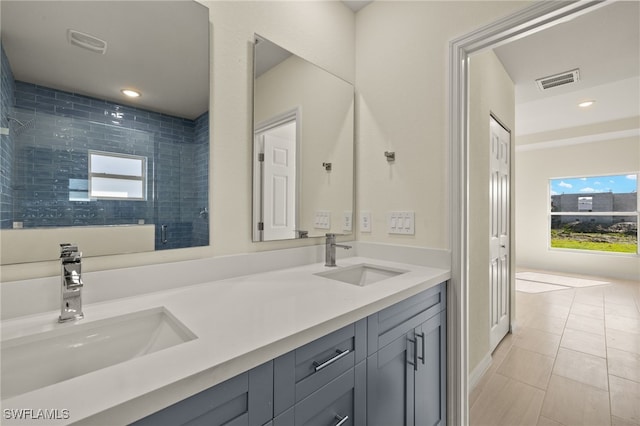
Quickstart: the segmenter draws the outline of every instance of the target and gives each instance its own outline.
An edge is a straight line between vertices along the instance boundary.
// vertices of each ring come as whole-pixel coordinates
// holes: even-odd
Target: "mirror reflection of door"
[[[258,226],[262,241],[296,238],[296,181],[297,127],[296,118],[295,116],[263,130],[257,129],[255,136],[257,151],[260,177],[262,189],[261,210],[261,217]]]
[[[253,130],[252,241],[269,241],[315,237],[323,237],[327,232],[352,233],[351,221],[354,199],[354,92],[352,84],[272,42],[256,34],[254,48],[253,120]],[[263,178],[263,164],[259,161],[257,144],[261,143],[260,152],[267,160],[284,161],[288,156],[277,146],[272,153],[279,158],[270,158],[264,149],[264,139],[256,136],[285,124],[296,118],[295,132],[297,136],[295,151],[290,157],[296,161],[287,163],[295,168],[295,183],[293,171]],[[277,173],[282,172],[282,163],[264,165]],[[328,170],[323,163],[332,163],[332,169]]]

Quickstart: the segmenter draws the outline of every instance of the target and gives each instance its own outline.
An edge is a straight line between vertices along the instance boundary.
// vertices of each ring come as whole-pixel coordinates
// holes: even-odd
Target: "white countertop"
[[[339,267],[364,263],[402,269],[409,272],[363,287],[312,275],[318,272],[335,269],[316,264],[239,277],[138,296],[85,305],[83,309],[85,317],[80,324],[163,306],[196,335],[197,339],[2,401],[2,409],[69,409],[70,419],[47,424],[124,424],[138,419],[252,368],[322,336],[449,279],[450,270],[426,267],[359,257],[338,260]],[[2,341],[74,325],[57,323],[59,311],[2,321]],[[3,416],[2,424],[13,424]],[[34,420],[32,424],[43,424],[41,420]]]

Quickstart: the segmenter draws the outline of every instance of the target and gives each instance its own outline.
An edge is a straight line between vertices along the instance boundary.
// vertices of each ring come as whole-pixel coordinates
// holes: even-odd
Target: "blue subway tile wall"
[[[13,221],[23,222],[23,227],[131,224],[143,222],[156,224],[156,249],[179,248],[209,244],[208,220],[203,220],[200,214],[201,208],[208,206],[208,162],[209,156],[208,113],[194,120],[171,116],[23,82],[13,81],[15,101],[10,113],[27,126],[15,133],[15,151],[7,159],[14,169],[11,181],[13,199],[4,196],[13,211],[7,226]],[[143,201],[119,200],[86,200],[89,150],[147,157],[147,199]],[[160,228],[163,224],[167,226],[168,243],[160,241]],[[5,73],[3,68],[2,100],[12,95],[9,89],[5,90]],[[3,139],[3,163],[5,159],[5,140]],[[5,215],[3,206],[3,227]]]
[[[0,97],[0,128],[7,130],[9,134],[0,134],[0,229],[7,229],[12,227],[13,207],[13,190],[12,185],[14,169],[14,150],[15,146],[13,134],[10,127],[17,128],[16,122],[9,120],[11,108],[15,101],[15,85],[12,71],[3,47],[0,45],[0,85],[1,90]]]
[[[209,165],[209,114],[207,111],[195,120],[195,140],[194,183],[195,198],[198,210],[198,215],[197,219],[193,221],[193,239],[194,245],[209,245],[209,215],[208,211]]]

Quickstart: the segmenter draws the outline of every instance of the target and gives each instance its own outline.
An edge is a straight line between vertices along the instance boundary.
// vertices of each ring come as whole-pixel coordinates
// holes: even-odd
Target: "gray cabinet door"
[[[445,332],[446,310],[428,320],[415,330],[415,338],[417,349],[418,367],[415,371],[415,400],[414,405],[415,425],[424,426],[437,426],[446,424],[445,414],[446,410],[445,404],[446,388],[446,336]]]
[[[441,426],[446,424],[446,311],[442,311],[381,349],[367,359],[367,414],[368,426]]]
[[[368,317],[367,334],[368,356],[372,354],[401,336],[411,331],[430,318],[446,308],[446,283],[440,284],[373,314]]]
[[[372,426],[404,426],[413,425],[413,411],[414,367],[408,363],[414,357],[415,345],[409,341],[410,336],[405,334],[367,358],[367,425]]]

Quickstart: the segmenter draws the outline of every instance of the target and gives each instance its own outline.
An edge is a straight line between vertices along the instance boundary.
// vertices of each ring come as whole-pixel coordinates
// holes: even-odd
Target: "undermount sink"
[[[82,324],[78,323],[42,333],[1,341],[1,398],[5,399],[57,383],[180,344],[198,338],[164,308],[161,307]]]
[[[360,286],[365,286],[408,272],[408,271],[398,269],[367,264],[359,264],[357,265],[342,267],[332,270],[313,274],[315,275],[355,285]]]

